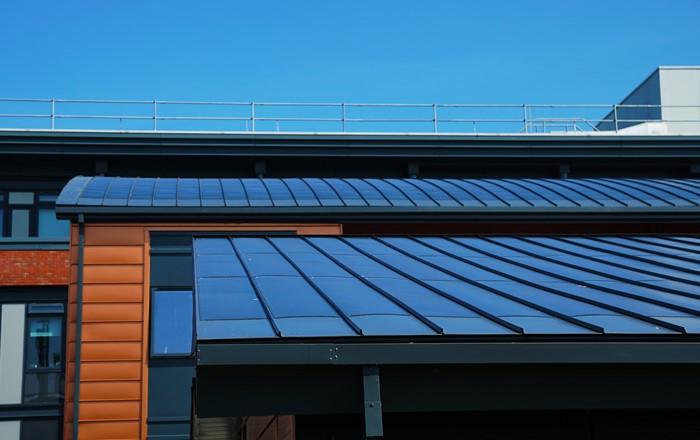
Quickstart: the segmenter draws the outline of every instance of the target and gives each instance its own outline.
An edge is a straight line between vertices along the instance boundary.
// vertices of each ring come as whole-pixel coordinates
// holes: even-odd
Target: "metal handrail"
[[[662,111],[673,109],[700,109],[699,105],[563,104],[473,104],[369,103],[316,103],[136,100],[108,100],[0,98],[0,129],[39,130],[151,131],[158,132],[181,131],[210,132],[251,132],[280,131],[280,123],[289,132],[319,132],[336,133],[361,132],[368,127],[381,127],[382,132],[423,133],[540,133],[616,131],[646,122],[697,123],[700,131],[700,118],[661,118]],[[203,106],[231,109],[228,113],[202,111]],[[33,121],[50,119],[50,128]],[[58,121],[82,121],[82,124],[58,124]],[[204,122],[211,124],[205,128],[195,124]],[[116,120],[120,124],[118,129],[112,125]],[[124,130],[125,122],[131,126]],[[487,117],[495,112],[496,117]],[[275,130],[269,129],[273,123]]]

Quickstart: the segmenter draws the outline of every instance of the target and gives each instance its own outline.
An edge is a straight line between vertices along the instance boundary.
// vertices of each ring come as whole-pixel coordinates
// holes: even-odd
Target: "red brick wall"
[[[69,251],[65,250],[2,250],[0,254],[0,285],[7,286],[48,285],[68,285],[69,275]]]

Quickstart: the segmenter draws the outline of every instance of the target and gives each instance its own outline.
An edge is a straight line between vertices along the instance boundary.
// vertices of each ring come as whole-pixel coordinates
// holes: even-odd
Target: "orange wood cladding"
[[[149,238],[152,231],[218,231],[223,233],[241,231],[293,231],[299,234],[342,234],[342,226],[330,224],[219,224],[210,226],[183,223],[179,224],[86,224],[85,229],[81,350],[81,379],[79,413],[79,439],[146,439],[146,432],[148,376],[147,364],[148,354],[149,281]],[[71,229],[70,274],[68,314],[67,357],[64,440],[72,439],[74,400],[78,266],[78,227],[74,224]]]

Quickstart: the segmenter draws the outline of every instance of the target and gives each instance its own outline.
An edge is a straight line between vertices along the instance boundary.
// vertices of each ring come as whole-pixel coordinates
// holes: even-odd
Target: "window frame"
[[[150,302],[151,300],[149,323],[149,357],[152,359],[185,359],[194,357],[196,332],[194,327],[195,325],[195,299],[193,289],[189,287],[155,287],[150,289]],[[157,353],[154,351],[155,347],[156,308],[155,303],[155,298],[157,294],[167,292],[190,293],[192,301],[191,318],[190,351],[187,353],[182,352],[174,353]]]
[[[55,213],[55,200],[51,201],[41,201],[42,196],[58,197],[60,191],[43,190],[27,188],[0,189],[0,206],[0,239],[7,238],[28,238],[32,239],[39,238],[53,239],[60,238],[69,238],[69,232],[64,236],[45,237],[40,235],[40,211],[49,209]],[[12,213],[16,210],[24,210],[28,211],[28,235],[24,237],[12,235]],[[10,203],[10,194],[15,192],[24,193],[32,193],[33,202],[30,204],[22,204]]]
[[[34,301],[25,303],[25,317],[23,365],[22,386],[22,406],[53,406],[60,405],[65,402],[66,357],[67,325],[67,313],[65,304],[58,302],[38,302]],[[60,343],[61,347],[61,366],[55,367],[29,368],[28,363],[29,350],[31,334],[30,319],[35,317],[60,318],[61,339]],[[25,402],[25,397],[28,375],[37,373],[59,373],[59,384],[63,386],[62,395],[58,398],[60,402]],[[50,305],[61,305],[62,311],[49,311],[45,312],[31,311],[31,306],[36,305]]]

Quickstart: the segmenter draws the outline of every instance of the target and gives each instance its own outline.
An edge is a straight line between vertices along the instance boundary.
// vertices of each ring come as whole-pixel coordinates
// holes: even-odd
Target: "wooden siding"
[[[144,367],[143,359],[144,309],[145,288],[144,282],[145,236],[143,225],[86,225],[83,280],[81,379],[79,415],[79,439],[132,439],[141,437]],[[65,425],[65,439],[72,438],[74,393],[78,267],[77,227],[73,226],[71,241],[71,284],[69,288],[68,370],[67,375]]]
[[[148,374],[149,260],[149,236],[152,231],[219,231],[227,233],[238,231],[294,231],[301,234],[341,234],[341,225],[309,224],[233,224],[219,225],[169,224],[165,225],[129,224],[86,224],[85,229],[81,350],[81,365],[79,415],[79,439],[146,439]],[[75,380],[75,361],[77,317],[78,265],[78,227],[74,223],[71,232],[69,301],[68,307],[67,358],[64,440],[72,440]]]

